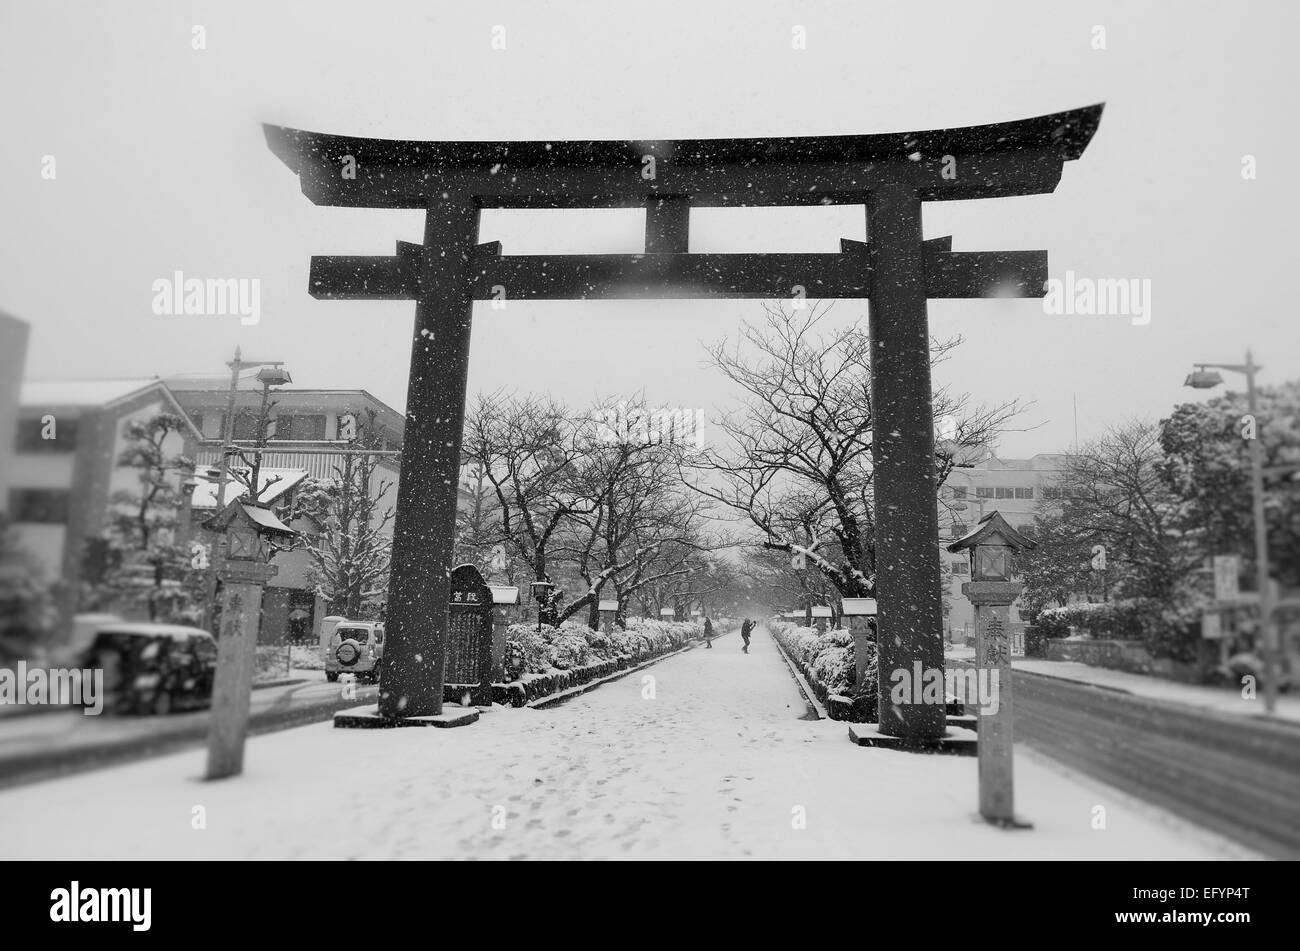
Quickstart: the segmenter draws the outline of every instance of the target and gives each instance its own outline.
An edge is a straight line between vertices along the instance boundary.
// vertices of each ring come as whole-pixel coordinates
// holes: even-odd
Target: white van
[[[379,622],[355,621],[344,620],[337,626],[329,637],[329,643],[324,653],[326,677],[329,682],[336,682],[341,674],[350,673],[357,675],[358,679],[368,679],[378,682],[382,668],[384,640],[384,624]]]
[[[322,619],[319,635],[319,644],[322,658],[327,657],[331,638],[336,628],[341,624],[348,622],[344,616],[334,615],[330,615]]]

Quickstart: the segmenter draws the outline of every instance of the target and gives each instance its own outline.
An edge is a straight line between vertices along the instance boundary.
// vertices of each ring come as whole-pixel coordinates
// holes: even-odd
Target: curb
[[[303,678],[299,677],[260,682],[255,682],[252,686],[252,690],[301,684],[310,682],[308,678]]]
[[[201,747],[209,735],[210,723],[206,721],[162,734],[146,734],[108,745],[75,748],[70,750],[36,751],[0,760],[0,789],[18,786]],[[328,720],[338,711],[356,706],[357,699],[332,698],[295,708],[280,710],[270,709],[249,718],[247,737],[277,732]]]
[[[771,631],[764,627],[770,638],[777,648],[778,653],[790,671],[805,701],[814,710],[819,720],[826,720],[830,719],[827,709],[820,701],[805,678],[787,654],[783,646]]]

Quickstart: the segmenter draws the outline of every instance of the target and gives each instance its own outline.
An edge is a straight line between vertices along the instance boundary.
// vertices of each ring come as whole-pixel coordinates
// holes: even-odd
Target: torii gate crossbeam
[[[942,704],[889,704],[889,671],[943,668],[927,299],[1042,295],[1047,273],[1046,251],[953,252],[950,238],[922,239],[921,203],[1048,193],[1057,187],[1065,162],[1079,158],[1098,127],[1101,105],[1018,121],[954,129],[862,136],[654,141],[428,142],[358,138],[264,126],[269,147],[300,179],[302,190],[316,205],[426,209],[424,243],[399,243],[393,256],[318,256],[313,258],[308,290],[320,299],[412,299],[417,302],[390,586],[380,714],[392,719],[441,713],[448,602],[473,301],[486,299],[598,299],[619,297],[764,298],[792,297],[869,299],[871,345],[881,733],[924,745],[946,730]],[[691,254],[688,241],[690,207],[809,205],[858,203],[866,210],[868,241],[842,241],[839,254]],[[479,212],[485,208],[622,208],[646,209],[645,255],[503,255],[500,243],[478,243]]]

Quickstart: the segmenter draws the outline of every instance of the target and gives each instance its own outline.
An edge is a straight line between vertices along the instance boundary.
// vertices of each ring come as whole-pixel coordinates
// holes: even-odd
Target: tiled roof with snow
[[[259,493],[259,500],[264,503],[273,502],[304,479],[308,474],[307,469],[293,468],[262,468],[259,473],[259,488],[265,490]],[[191,507],[196,510],[216,508],[218,483],[205,481],[197,483],[192,498]],[[227,502],[246,492],[241,484],[232,479],[227,479],[225,497]],[[276,476],[280,479],[267,487]]]
[[[46,408],[51,407],[98,407],[110,404],[159,383],[158,378],[34,380],[22,382],[20,394],[20,405],[24,407]]]

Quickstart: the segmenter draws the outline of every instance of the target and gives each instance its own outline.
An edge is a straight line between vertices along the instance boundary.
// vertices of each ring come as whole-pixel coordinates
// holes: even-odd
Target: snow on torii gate
[[[1024,120],[946,130],[861,136],[657,141],[427,142],[355,138],[264,126],[270,149],[299,177],[304,194],[320,206],[426,209],[424,245],[398,242],[395,256],[313,256],[309,292],[319,299],[411,299],[417,301],[387,615],[380,716],[393,719],[441,714],[448,602],[473,301],[663,297],[772,299],[793,297],[869,299],[879,627],[880,733],[924,745],[946,731],[943,705],[890,705],[890,671],[943,668],[942,630],[927,299],[992,296],[1043,297],[1047,271],[1046,251],[954,253],[950,238],[922,240],[921,202],[1039,194],[1054,191],[1066,161],[1079,158],[1098,127],[1101,105]],[[688,250],[689,209],[693,207],[864,204],[869,240],[842,242],[840,253],[691,254]],[[478,227],[482,208],[633,208],[646,208],[645,254],[503,255],[499,242],[479,244]]]

